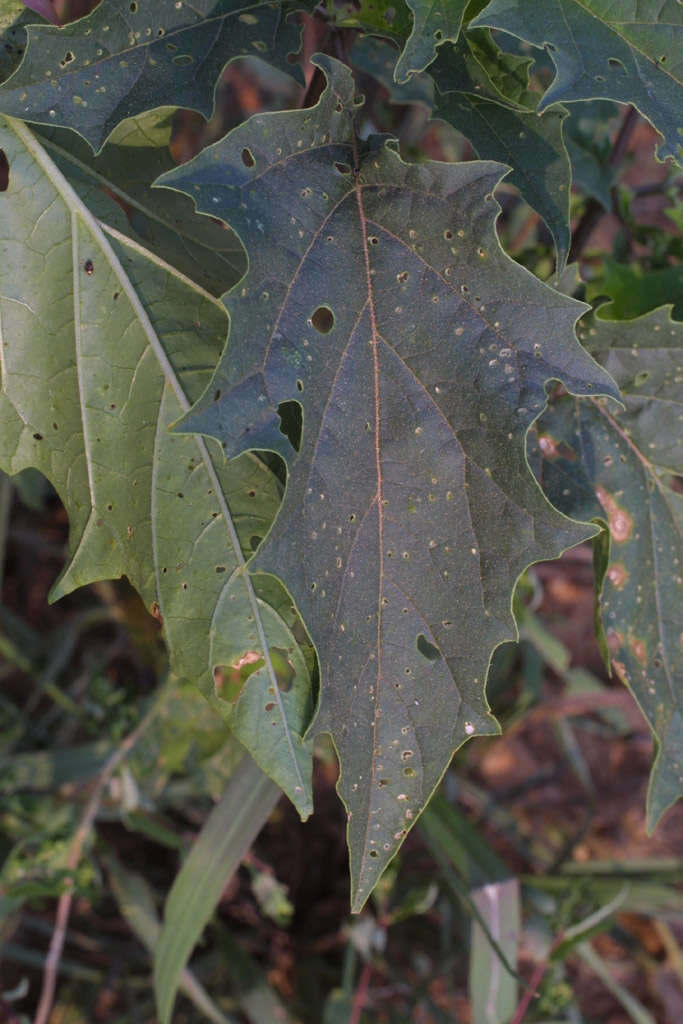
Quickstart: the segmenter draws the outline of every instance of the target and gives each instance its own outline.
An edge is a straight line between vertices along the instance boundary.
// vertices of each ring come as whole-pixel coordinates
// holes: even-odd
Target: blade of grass
[[[280,795],[280,790],[261,770],[246,752],[223,796],[209,816],[174,882],[166,902],[163,926],[154,950],[154,981],[158,1012],[162,1024],[169,1024],[180,977],[195,944],[210,918],[227,883],[268,818]]]
[[[126,870],[118,860],[111,855],[104,859],[109,872],[111,889],[120,911],[132,931],[146,948],[152,954],[161,930],[161,924],[157,916],[152,892],[145,879],[139,874]],[[228,1017],[218,1008],[192,972],[185,968],[181,973],[179,987],[205,1017],[213,1024],[233,1024],[234,1018]]]
[[[634,1024],[656,1024],[655,1019],[644,1006],[613,977],[603,959],[598,955],[590,944],[586,942],[578,946],[575,951],[584,962],[594,973],[627,1013]]]

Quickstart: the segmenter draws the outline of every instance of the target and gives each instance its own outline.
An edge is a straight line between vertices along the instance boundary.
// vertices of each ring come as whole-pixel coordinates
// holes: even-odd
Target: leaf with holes
[[[210,294],[117,231],[99,224],[75,193],[33,133],[21,123],[0,118],[0,145],[9,162],[9,188],[0,194],[0,314],[2,369],[0,400],[0,465],[11,474],[33,465],[55,484],[70,516],[68,564],[52,591],[55,599],[88,582],[127,575],[164,628],[172,671],[195,682],[231,725],[265,771],[283,787],[304,816],[311,811],[311,747],[300,739],[310,717],[309,673],[300,645],[301,625],[283,591],[273,594],[273,580],[249,577],[245,560],[267,532],[280,500],[278,483],[264,464],[251,455],[226,465],[215,442],[171,435],[166,428],[201,394],[222,348],[227,322],[224,307]]]
[[[246,267],[243,248],[234,234],[223,225],[204,217],[198,217],[187,199],[176,194],[152,189],[151,184],[155,178],[176,165],[169,152],[172,124],[171,111],[162,109],[130,119],[118,126],[99,155],[95,157],[87,143],[66,129],[38,128],[37,134],[47,152],[95,217],[118,229],[159,256],[218,297],[241,277]]]
[[[97,151],[119,121],[155,107],[171,104],[197,110],[207,117],[212,115],[214,86],[227,62],[245,55],[259,56],[291,74],[301,73],[287,58],[299,50],[301,29],[288,16],[306,5],[305,1],[291,5],[274,0],[246,3],[242,0],[115,0],[104,0],[91,14],[65,27],[31,26],[28,30],[28,48],[18,71],[0,88],[0,111],[35,123],[67,126],[79,132]]]
[[[681,75],[683,68],[683,6],[675,0],[643,5],[647,10],[629,0],[546,0],[541,5],[535,0],[493,0],[469,25],[497,28],[549,51],[557,72],[556,77],[539,103],[539,111],[558,101],[565,103],[599,98],[634,104],[664,137],[659,153],[661,158],[681,156],[680,113],[683,102]]]
[[[647,425],[637,443],[622,426],[622,420],[638,431],[638,414],[627,391],[627,412],[618,415],[602,402],[578,402],[568,397],[558,400],[537,424],[541,461],[539,477],[546,495],[568,515],[605,523],[611,534],[611,549],[599,606],[613,668],[635,697],[655,737],[657,751],[650,778],[647,805],[648,827],[652,830],[663,813],[683,792],[683,702],[681,693],[683,616],[683,497],[666,486],[652,464],[648,447],[638,445],[650,435]],[[620,376],[625,368],[620,351],[606,361]],[[659,377],[662,393],[652,400],[655,406],[666,401],[665,371]],[[651,366],[656,354],[645,351],[642,366]]]
[[[406,0],[413,14],[413,25],[411,33],[399,58],[395,71],[395,78],[398,83],[404,83],[414,73],[423,71],[433,60],[439,46],[447,41],[455,42],[459,36],[468,0]]]
[[[450,123],[469,139],[479,156],[509,164],[512,169],[508,181],[518,187],[521,195],[544,219],[555,244],[559,270],[565,265],[570,243],[569,201],[571,179],[571,168],[562,133],[566,111],[560,107],[538,116],[535,106],[537,96],[526,89],[528,78],[528,61],[511,60],[496,48],[487,33],[472,31],[455,46],[444,47],[430,69],[437,88],[433,115]],[[502,101],[503,95],[497,86],[510,83],[515,105]]]
[[[260,447],[282,454],[290,470],[283,506],[254,564],[284,580],[311,633],[321,664],[322,696],[315,730],[330,732],[341,758],[340,792],[348,810],[354,908],[360,908],[421,811],[458,746],[472,734],[496,731],[483,692],[493,648],[515,634],[510,600],[518,575],[530,564],[590,536],[591,529],[566,520],[547,504],[526,466],[524,434],[545,405],[545,381],[560,376],[572,392],[614,392],[611,380],[577,344],[571,327],[583,306],[549,289],[503,254],[493,228],[498,208],[491,195],[504,169],[488,162],[405,164],[384,136],[359,141],[353,126],[361,106],[350,71],[329,57],[316,57],[329,86],[313,109],[255,116],[186,165],[164,176],[160,183],[191,193],[199,208],[228,221],[247,247],[250,272],[226,299],[232,321],[228,346],[209,388],[182,427],[220,438],[229,456]]]

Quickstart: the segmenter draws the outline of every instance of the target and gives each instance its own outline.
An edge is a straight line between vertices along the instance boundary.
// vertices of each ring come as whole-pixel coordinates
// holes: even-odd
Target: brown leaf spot
[[[645,644],[642,639],[637,638],[631,635],[629,638],[629,645],[635,657],[642,666],[645,666],[647,662],[647,653]]]
[[[127,535],[130,540],[134,535],[134,531],[135,533],[134,527],[128,524],[127,529]]]
[[[619,505],[613,495],[600,486],[595,488],[597,497],[601,505],[607,514],[611,536],[616,543],[622,543],[630,539],[633,531],[633,520],[629,513]]]
[[[154,618],[158,621],[161,626],[163,626],[163,617],[160,610],[160,607],[157,601],[153,601],[151,607],[151,613]]]
[[[629,577],[629,573],[623,563],[612,563],[609,568],[607,575],[609,579],[616,589],[621,590],[625,585]]]
[[[624,684],[628,685],[630,682],[630,678],[623,662],[612,659],[612,664],[618,676]]]
[[[624,641],[623,635],[613,628],[608,628],[606,635],[607,643],[609,650],[612,655],[616,655],[623,645]]]

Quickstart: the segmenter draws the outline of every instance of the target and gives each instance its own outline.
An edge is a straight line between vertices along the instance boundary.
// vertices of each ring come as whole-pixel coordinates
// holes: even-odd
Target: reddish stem
[[[349,1024],[360,1024],[361,1015],[364,1008],[369,988],[370,980],[373,968],[371,962],[365,961],[354,996],[349,1020]]]

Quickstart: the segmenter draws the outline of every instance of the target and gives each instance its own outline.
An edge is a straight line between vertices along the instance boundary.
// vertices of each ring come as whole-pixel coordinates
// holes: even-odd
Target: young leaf
[[[353,124],[360,105],[349,70],[330,58],[317,56],[329,82],[316,108],[256,116],[161,182],[192,194],[199,209],[224,218],[244,241],[250,260],[249,274],[226,299],[232,321],[229,343],[209,390],[183,423],[183,429],[220,437],[229,457],[254,447],[278,451],[288,462],[289,478],[281,512],[256,559],[259,567],[284,579],[311,632],[321,662],[322,698],[316,729],[331,732],[341,759],[340,793],[348,809],[354,907],[359,909],[433,791],[456,747],[472,734],[496,731],[483,692],[491,650],[515,633],[510,596],[523,568],[582,540],[591,530],[563,518],[545,502],[525,464],[524,435],[545,404],[545,381],[559,375],[573,392],[614,392],[610,378],[578,347],[571,327],[582,306],[550,290],[503,254],[493,228],[497,210],[491,194],[504,169],[492,163],[406,165],[386,138],[357,139]],[[303,429],[292,444],[281,430],[281,414],[294,403],[302,408]]]
[[[227,62],[247,54],[259,56],[292,75],[296,68],[287,60],[288,54],[299,50],[301,28],[288,19],[297,6],[266,0],[247,5],[241,0],[134,0],[105,0],[89,15],[65,27],[31,26],[28,30],[28,48],[19,69],[0,90],[0,111],[32,122],[74,128],[97,150],[120,121],[149,109],[170,104],[195,109],[208,117],[212,115],[214,85]]]
[[[127,576],[164,627],[173,672],[197,683],[304,814],[310,813],[311,750],[300,739],[310,716],[308,670],[292,630],[295,623],[287,601],[285,617],[259,596],[259,583],[249,578],[244,552],[251,552],[251,538],[265,536],[279,503],[279,489],[270,471],[252,456],[226,466],[218,449],[197,438],[172,437],[167,428],[201,393],[220,352],[226,328],[225,309],[212,296],[124,236],[97,223],[27,126],[0,118],[0,145],[9,162],[9,188],[0,194],[0,221],[3,225],[0,304],[2,368],[0,465],[11,474],[33,465],[54,483],[70,515],[68,563],[52,592],[54,599],[94,580]],[[281,684],[274,662],[276,652],[288,667],[286,686]],[[254,674],[238,676],[246,664]],[[234,687],[233,673],[243,685]]]
[[[618,417],[603,404],[578,402],[566,396],[554,404],[538,423],[539,445],[542,458],[540,477],[545,494],[568,515],[605,522],[611,533],[610,557],[601,597],[601,611],[613,668],[634,695],[654,734],[657,750],[650,780],[647,807],[649,829],[653,828],[666,809],[682,794],[683,713],[680,688],[683,672],[680,639],[683,634],[683,496],[665,487],[650,461],[649,444],[641,448],[619,423],[625,416],[631,427],[638,426],[638,412],[632,407]],[[619,371],[620,352],[607,362]]]
[[[607,4],[602,0],[548,0],[541,4],[534,0],[492,0],[482,13],[470,22],[470,27],[485,26],[500,29],[549,51],[557,72],[556,77],[539,104],[539,112],[553,103],[602,98],[635,105],[664,137],[659,153],[661,158],[681,159],[680,112],[683,99],[681,80],[683,45],[683,5],[672,0],[649,5],[646,15],[630,0],[614,0]]]
[[[460,33],[464,12],[469,0],[406,0],[413,13],[413,25],[411,33],[399,58],[395,71],[395,76],[398,83],[405,83],[412,74],[423,71],[433,60],[439,45],[447,41],[456,42]]]
[[[189,201],[175,194],[152,189],[151,184],[155,178],[176,165],[169,152],[172,127],[171,111],[163,108],[128,120],[117,126],[99,156],[94,156],[89,144],[67,129],[37,129],[37,135],[50,156],[94,216],[121,231],[167,262],[215,295],[220,296],[242,276],[246,267],[243,249],[234,233],[209,218],[196,216]]]

